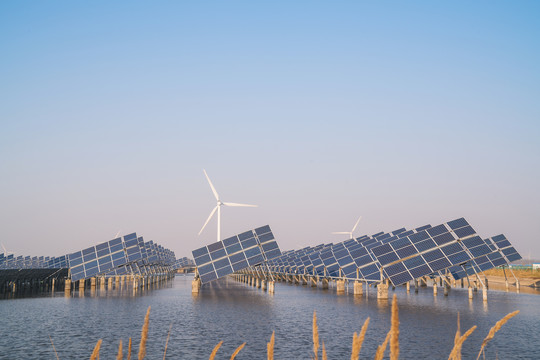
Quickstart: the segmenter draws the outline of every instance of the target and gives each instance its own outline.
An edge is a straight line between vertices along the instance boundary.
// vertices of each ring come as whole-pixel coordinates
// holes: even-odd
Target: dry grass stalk
[[[170,338],[170,334],[172,327],[173,324],[171,323],[168,333],[166,342],[164,352],[163,359],[165,360],[167,350],[168,346],[169,338]]]
[[[365,337],[370,318],[368,317],[365,321],[362,327],[359,335],[356,334],[356,331],[353,335],[353,342],[352,347],[351,360],[358,360],[360,351]]]
[[[375,356],[375,360],[382,360],[384,356],[384,352],[385,352],[387,345],[391,335],[391,331],[389,331],[383,343],[377,349]]]
[[[243,348],[246,344],[245,342],[239,346],[234,352],[231,357],[230,360],[234,360],[236,356]]]
[[[397,297],[394,293],[392,305],[391,320],[391,328],[390,333],[391,331],[390,344],[390,360],[398,360],[399,356],[399,319],[397,301]]]
[[[458,311],[457,322],[457,327],[456,334],[454,340],[454,348],[458,343],[459,339],[461,338],[460,325],[460,314]],[[461,350],[459,347],[458,351],[456,351],[454,356],[454,360],[461,360]]]
[[[490,330],[488,334],[484,340],[483,340],[480,351],[477,357],[477,360],[480,358],[481,354],[485,351],[485,347],[489,341],[493,339],[496,332],[498,332],[505,323],[520,312],[521,311],[517,310],[511,313],[510,313],[505,316],[494,325]]]
[[[102,339],[99,339],[91,355],[90,360],[99,360],[99,354],[100,348],[102,341]]]
[[[217,352],[221,346],[223,342],[224,341],[220,341],[214,348],[212,351],[211,356],[210,354],[209,360],[214,360],[215,356],[216,356]]]
[[[314,359],[317,360],[318,356],[319,342],[319,337],[318,333],[317,320],[316,313],[314,310],[313,317],[313,347]]]
[[[148,334],[149,317],[150,313],[151,307],[149,306],[145,317],[143,327],[141,333],[141,339],[139,347],[138,358],[138,360],[143,360],[146,355],[146,345]]]
[[[120,339],[119,346],[116,360],[122,360],[123,358],[122,339],[121,341]]]
[[[132,346],[132,340],[130,336],[128,343],[128,349],[127,360],[131,360]]]
[[[269,343],[267,343],[267,360],[273,360],[274,356],[274,350],[275,336],[275,332],[273,332]]]
[[[322,347],[322,360],[327,360],[327,356],[324,342],[323,340]]]
[[[59,357],[54,345],[53,341],[50,335],[49,336],[54,352],[55,352],[55,357],[56,355],[57,360],[59,360]]]
[[[462,336],[461,336],[455,344],[449,356],[449,360],[456,359],[461,359],[461,351],[462,345],[467,338],[474,332],[477,327],[478,326],[473,326]]]

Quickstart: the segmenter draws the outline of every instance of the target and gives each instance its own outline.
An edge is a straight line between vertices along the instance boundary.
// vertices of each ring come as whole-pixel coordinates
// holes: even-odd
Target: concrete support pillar
[[[257,288],[261,288],[261,280],[258,278],[256,278],[256,286]]]
[[[483,293],[483,301],[486,302],[487,302],[488,299],[487,294],[487,289],[488,291],[487,287],[483,287],[482,289]]]
[[[311,287],[317,287],[317,278],[315,277],[310,277],[310,283]]]
[[[416,293],[418,293],[419,289],[419,281],[418,279],[414,279],[415,294]]]
[[[437,283],[435,282],[434,281],[433,288],[433,292],[434,296],[437,296],[438,291],[437,287]]]
[[[65,290],[66,292],[70,292],[71,290],[71,281],[70,279],[66,279],[65,282]]]
[[[116,276],[115,279],[115,288],[119,288],[120,282],[120,276]]]
[[[275,282],[273,281],[269,281],[268,284],[268,292],[272,294],[275,292]]]
[[[355,281],[353,287],[353,294],[355,295],[359,295],[359,296],[363,295],[363,283],[359,281]]]
[[[408,294],[410,291],[410,281],[406,283],[406,290]]]
[[[462,277],[460,281],[461,281],[461,288],[464,288],[464,280]]]
[[[516,279],[516,287],[519,291],[520,288],[520,285],[519,280]]]
[[[506,290],[510,289],[509,288],[509,283],[507,279],[505,280]]]
[[[265,280],[261,280],[260,287],[263,291],[266,291],[267,287],[267,281]]]
[[[113,279],[111,276],[108,280],[108,290],[112,290],[113,284]]]
[[[322,289],[328,289],[329,285],[329,280],[325,278],[323,278],[321,282],[322,284]]]
[[[201,283],[200,279],[194,279],[192,282],[192,293],[199,293],[201,285]]]
[[[302,279],[302,285],[307,285],[307,280],[305,275],[301,277]]]
[[[448,296],[449,292],[449,285],[446,283],[445,282],[443,289],[444,296]]]
[[[85,285],[85,281],[86,280],[83,279],[79,280],[79,290],[80,290],[84,291]]]
[[[473,288],[469,286],[468,289],[468,295],[469,299],[473,299]]]
[[[345,290],[345,281],[343,280],[337,280],[336,283],[336,289],[338,293],[344,292]]]
[[[90,280],[91,284],[89,285],[91,285],[91,289],[94,289],[95,291],[96,285],[96,277],[92,277]]]
[[[388,284],[382,282],[378,284],[377,285],[377,299],[382,300],[387,300],[388,298]]]
[[[489,289],[488,279],[486,277],[485,279],[484,282],[485,280],[485,285],[486,289]]]

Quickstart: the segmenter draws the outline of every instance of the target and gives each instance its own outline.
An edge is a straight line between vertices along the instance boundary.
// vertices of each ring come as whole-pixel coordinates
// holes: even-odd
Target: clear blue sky
[[[281,1],[263,2],[213,1],[37,2],[1,1],[0,10],[0,240],[10,250],[23,255],[62,255],[112,238],[117,231],[136,232],[175,251],[178,257],[191,255],[191,250],[215,240],[216,222],[212,222],[200,237],[196,235],[215,203],[202,171],[205,167],[224,201],[259,204],[259,209],[225,208],[223,212],[223,237],[270,223],[282,250],[344,240],[330,232],[350,230],[359,214],[363,216],[356,235],[438,224],[464,215],[484,238],[504,232],[524,257],[540,258],[540,2],[536,1],[376,1]]]

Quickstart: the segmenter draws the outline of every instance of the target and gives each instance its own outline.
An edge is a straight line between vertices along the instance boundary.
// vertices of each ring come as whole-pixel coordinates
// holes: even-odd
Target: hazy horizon
[[[123,234],[134,232],[175,251],[177,257],[191,256],[191,250],[216,240],[216,218],[197,236],[216,201],[202,172],[205,168],[224,202],[256,204],[258,208],[222,208],[222,238],[269,223],[282,250],[345,240],[347,236],[331,235],[335,231],[350,231],[359,215],[363,216],[355,235],[438,224],[464,216],[483,238],[504,233],[524,258],[540,258],[540,100],[540,4],[536,2],[348,2],[231,2],[77,3],[59,1],[43,3],[1,2],[0,7],[0,122],[0,242],[17,255],[59,256],[112,239],[119,230]]]

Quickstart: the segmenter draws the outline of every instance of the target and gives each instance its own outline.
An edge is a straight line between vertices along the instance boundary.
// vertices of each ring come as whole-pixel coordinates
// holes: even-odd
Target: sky
[[[216,220],[212,220],[200,236],[196,235],[216,203],[202,169],[207,171],[223,201],[256,204],[257,208],[222,208],[222,238],[269,224],[282,251],[346,240],[347,236],[330,234],[336,231],[350,231],[359,215],[363,217],[354,236],[442,223],[464,216],[483,238],[504,233],[524,258],[540,258],[540,3],[536,1],[455,1],[451,2],[403,1],[154,1],[30,2],[2,1],[0,9],[0,242],[16,255],[59,256],[133,232],[174,251],[177,257],[190,256],[192,250],[216,241]]]

